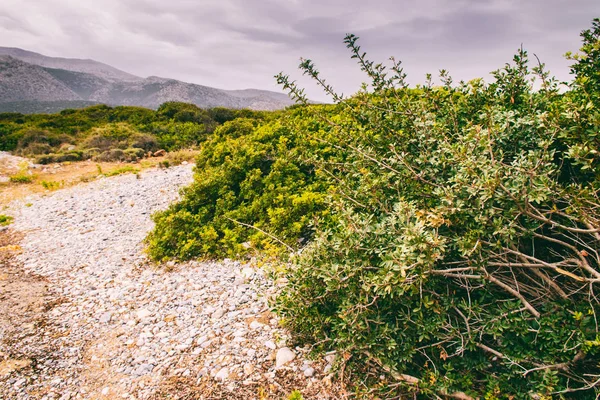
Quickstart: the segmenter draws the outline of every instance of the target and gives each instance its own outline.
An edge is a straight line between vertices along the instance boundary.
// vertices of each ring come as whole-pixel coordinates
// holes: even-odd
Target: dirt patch
[[[175,400],[236,400],[257,399],[261,400],[280,399],[286,399],[294,390],[298,390],[302,395],[304,399],[347,399],[351,396],[338,385],[332,385],[331,381],[327,379],[314,383],[299,378],[298,374],[289,370],[278,370],[274,381],[255,382],[233,389],[227,387],[227,383],[222,384],[216,383],[210,376],[197,381],[183,377],[169,377],[162,382],[161,386],[150,400],[158,400],[164,399]]]
[[[19,393],[26,393],[27,383],[35,377],[35,372],[40,362],[49,360],[53,353],[53,349],[43,343],[42,337],[46,332],[46,314],[57,302],[57,298],[51,298],[47,280],[37,275],[27,273],[15,261],[15,256],[21,251],[18,243],[22,236],[4,228],[0,233],[0,398],[14,398]],[[35,393],[28,394],[35,397]],[[2,383],[12,383],[7,385]]]
[[[39,276],[24,273],[22,269],[14,261],[14,256],[21,251],[18,242],[21,236],[5,229],[0,235],[0,332],[8,332],[15,328],[21,330],[20,322],[24,319],[29,319],[33,316],[42,313],[45,308],[45,296],[47,292],[47,281]]]

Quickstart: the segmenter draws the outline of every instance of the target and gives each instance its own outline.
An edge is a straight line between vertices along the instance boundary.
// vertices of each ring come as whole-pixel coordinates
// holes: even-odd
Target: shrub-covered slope
[[[242,117],[261,119],[267,117],[269,113],[246,110],[233,110],[218,108],[203,110],[192,104],[171,102],[161,105],[157,111],[139,107],[111,107],[100,105],[78,110],[68,109],[56,114],[26,115],[15,113],[0,113],[0,150],[14,151],[21,155],[30,156],[40,163],[83,160],[92,158],[102,161],[135,161],[148,153],[161,149],[168,151],[197,146],[208,138],[217,126],[227,121]]]

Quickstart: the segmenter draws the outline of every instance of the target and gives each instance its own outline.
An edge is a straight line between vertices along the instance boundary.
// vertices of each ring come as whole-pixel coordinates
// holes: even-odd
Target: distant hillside
[[[191,103],[203,108],[222,107],[241,109],[269,110],[282,109],[294,103],[286,94],[256,89],[236,90],[225,90],[159,77],[140,78],[97,61],[48,57],[43,55],[15,48],[0,47],[0,110],[10,109],[17,112],[34,113],[50,107],[53,112],[59,111],[60,104],[89,104],[102,103],[110,105],[130,105],[154,108],[167,101],[178,101]]]
[[[56,79],[41,67],[23,62],[8,56],[0,56],[0,102],[31,101],[80,100],[81,98],[62,82]]]
[[[88,73],[110,81],[134,81],[143,79],[100,62],[91,60],[64,58],[50,57],[37,53],[17,48],[5,47],[0,47],[0,55],[7,55],[34,65],[57,69],[62,69],[71,71]]]

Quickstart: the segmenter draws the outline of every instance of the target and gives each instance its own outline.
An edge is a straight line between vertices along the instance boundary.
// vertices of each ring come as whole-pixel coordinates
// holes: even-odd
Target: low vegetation
[[[256,119],[268,118],[271,113],[245,110],[232,110],[217,108],[206,110],[201,109],[191,104],[170,102],[164,104],[156,110],[125,106],[113,107],[98,105],[79,110],[68,109],[56,114],[40,114],[26,115],[15,113],[0,113],[0,150],[12,151],[19,155],[30,157],[40,164],[80,161],[90,159],[101,162],[135,162],[159,150],[172,151],[197,147],[209,137],[216,127],[223,123],[240,117]]]
[[[140,171],[140,169],[129,165],[127,166],[120,167],[105,173],[104,175],[108,177],[115,176],[123,174],[130,173],[138,174]]]
[[[241,256],[257,249],[276,254],[301,242],[306,242],[312,235],[310,226],[316,216],[326,213],[324,206],[325,192],[324,182],[315,178],[313,166],[299,161],[299,157],[310,144],[279,121],[261,124],[255,120],[242,118],[224,123],[204,145],[202,151],[196,160],[196,170],[194,183],[183,190],[183,200],[154,216],[158,226],[149,236],[149,252],[156,259],[176,258]],[[290,118],[296,117],[292,110]]]
[[[12,223],[14,219],[12,216],[8,216],[4,214],[0,214],[0,226],[6,226]]]
[[[316,350],[337,351],[339,370],[364,375],[355,391],[383,398],[410,394],[427,398],[596,398],[600,393],[600,345],[598,285],[600,278],[600,165],[599,161],[600,101],[600,20],[595,19],[591,30],[584,31],[581,53],[572,56],[574,80],[565,89],[536,62],[531,68],[527,52],[519,50],[512,62],[494,73],[493,84],[479,79],[456,83],[442,70],[439,86],[429,77],[425,84],[409,88],[399,62],[389,69],[368,60],[352,34],[345,42],[371,82],[350,99],[336,94],[309,60],[302,61],[302,71],[316,80],[334,100],[334,106],[308,105],[302,90],[282,74],[278,81],[305,106],[292,108],[268,121],[240,119],[222,124],[202,148],[193,185],[183,191],[182,201],[155,215],[156,227],[149,237],[150,254],[157,259],[174,258],[240,256],[256,250],[293,255],[284,273],[288,283],[274,305],[298,341],[312,343]]]

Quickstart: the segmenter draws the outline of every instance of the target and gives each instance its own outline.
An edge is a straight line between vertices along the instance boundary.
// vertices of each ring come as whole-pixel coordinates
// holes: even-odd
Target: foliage
[[[64,181],[49,181],[43,180],[39,183],[46,189],[51,191],[60,189],[60,188],[64,186]]]
[[[12,223],[14,219],[12,216],[9,216],[4,214],[0,214],[0,226],[6,226]]]
[[[34,179],[34,176],[23,172],[18,173],[10,176],[9,178],[10,182],[17,183],[23,183],[25,184],[32,183]]]
[[[301,392],[297,390],[294,390],[288,395],[287,400],[304,400],[304,397],[303,397]]]
[[[132,166],[123,166],[125,167],[120,167],[106,173],[107,174],[104,175],[108,177],[115,176],[127,173],[132,173],[137,174],[140,172],[139,168],[136,168]]]
[[[314,218],[325,213],[323,207],[325,195],[322,180],[317,180],[312,167],[300,161],[300,155],[310,144],[294,133],[284,124],[286,119],[302,118],[300,115],[287,114],[281,120],[261,124],[253,119],[241,118],[226,122],[215,130],[213,137],[205,143],[196,163],[194,184],[182,191],[182,200],[167,209],[154,215],[156,226],[148,238],[150,255],[156,259],[176,258],[240,256],[256,249],[278,252],[284,249],[297,247],[299,242],[306,241],[312,234],[311,224]]]
[[[167,153],[166,158],[170,165],[179,165],[184,162],[188,162],[192,161],[199,155],[199,151],[188,149],[184,149],[176,151]]]
[[[537,398],[567,397],[594,398],[600,393],[600,333],[597,325],[600,303],[596,295],[600,278],[600,187],[597,155],[600,118],[594,99],[598,99],[599,25],[596,19],[592,31],[584,31],[583,57],[572,67],[577,76],[568,93],[562,95],[541,64],[529,70],[527,53],[520,49],[512,63],[493,73],[495,82],[487,84],[480,79],[455,84],[444,70],[438,87],[430,79],[423,85],[408,89],[401,65],[394,60],[391,69],[368,60],[351,34],[344,41],[371,82],[352,98],[342,98],[328,85],[310,60],[302,60],[301,69],[331,94],[341,110],[338,116],[321,116],[333,129],[320,139],[330,144],[328,153],[313,152],[311,158],[335,188],[329,205],[336,218],[323,223],[315,241],[300,254],[287,273],[289,283],[277,301],[277,310],[300,340],[316,343],[323,350],[337,350],[350,367],[361,369],[371,363],[390,373],[384,395],[397,395],[396,391],[419,393],[424,397]],[[305,95],[287,76],[279,75],[277,80],[300,101],[307,102]],[[533,90],[535,79],[540,82],[540,90]],[[287,133],[299,139],[303,132]]]
[[[583,45],[579,53],[574,55],[567,53],[567,57],[576,62],[571,66],[571,71],[576,77],[575,82],[576,88],[586,94],[597,108],[600,104],[600,18],[595,18],[592,23],[592,28],[582,32]]]
[[[140,107],[96,105],[82,109],[68,109],[55,114],[40,114],[26,115],[15,113],[0,113],[0,150],[14,151],[21,155],[35,157],[38,163],[47,163],[93,159],[109,161],[134,161],[161,148],[168,151],[197,147],[209,137],[217,126],[226,121],[242,117],[260,120],[270,118],[271,113],[246,110],[229,110],[220,108],[205,110],[191,104],[175,102],[169,102],[162,105],[156,111]],[[118,148],[123,152],[109,153]],[[142,149],[145,153],[135,150],[127,149]]]

